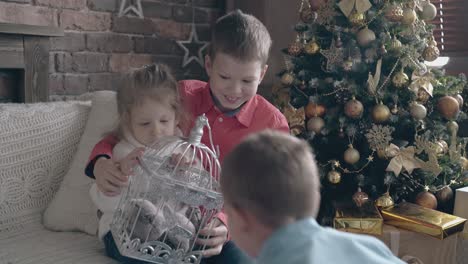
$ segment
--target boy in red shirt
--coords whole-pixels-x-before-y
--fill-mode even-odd
[[[194,118],[202,114],[207,116],[211,129],[214,145],[219,147],[220,161],[247,135],[269,128],[289,132],[287,120],[278,109],[257,93],[258,87],[264,76],[268,67],[266,64],[271,46],[271,38],[265,26],[256,18],[238,10],[229,13],[219,19],[214,26],[209,53],[205,58],[205,68],[209,77],[209,83],[195,80],[179,81],[179,92],[185,108],[193,117],[189,124],[181,129],[186,135],[193,125]],[[86,175],[96,179],[96,184],[101,191],[108,195],[115,195],[119,193],[121,188],[126,185],[128,177],[132,172],[128,165],[130,160],[136,163],[136,157],[142,154],[142,150],[138,149],[129,154],[124,160],[118,161],[112,160],[112,149],[119,140],[113,135],[106,137],[95,146],[91,154],[86,170]],[[204,253],[204,263],[247,263],[248,261],[231,241],[227,241],[227,220],[224,213],[220,213],[215,220],[215,228],[202,230],[200,234],[211,237],[207,239],[199,239],[197,243],[204,244],[209,248]],[[208,146],[211,146],[206,127],[202,142]]]

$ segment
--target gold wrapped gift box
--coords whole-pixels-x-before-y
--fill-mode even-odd
[[[366,234],[381,235],[382,233],[383,220],[381,215],[376,207],[373,202],[370,201],[365,203],[360,207],[359,207],[353,203],[347,204],[341,204],[336,206],[336,211],[334,221],[334,228],[343,231],[355,233]]]
[[[386,224],[395,226],[412,231],[426,234],[435,237],[439,239],[443,239],[451,235],[462,231],[464,227],[464,223],[468,220],[459,217],[434,210],[423,207],[415,204],[405,202],[382,210],[381,212]]]

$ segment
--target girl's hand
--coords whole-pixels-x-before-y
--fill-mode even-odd
[[[138,160],[143,154],[145,150],[143,147],[141,147],[135,149],[117,163],[120,168],[120,169],[123,174],[128,176],[133,174],[133,167],[139,162]]]
[[[125,158],[118,162],[114,162],[112,159],[108,159],[103,157],[98,159],[95,164],[94,169],[94,175],[96,179],[96,184],[98,188],[104,195],[111,196],[115,196],[120,194],[121,188],[127,185],[128,180],[128,176],[132,174],[132,169],[134,165],[138,162],[137,158],[141,156],[143,152],[142,148],[137,148],[127,155]]]
[[[201,230],[199,234],[210,238],[205,239],[201,238],[197,238],[196,244],[205,245],[207,249],[203,250],[203,257],[209,257],[219,255],[227,239],[228,230],[226,226],[216,217],[208,226]]]

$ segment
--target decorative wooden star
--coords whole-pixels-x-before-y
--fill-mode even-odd
[[[182,67],[186,67],[191,61],[197,62],[200,66],[204,66],[203,54],[203,50],[207,47],[209,43],[205,41],[200,41],[197,34],[196,28],[194,23],[192,23],[192,27],[189,39],[182,41],[177,41],[177,43],[184,51],[184,56],[183,60]]]
[[[333,38],[329,49],[327,50],[321,50],[320,53],[327,59],[326,66],[325,70],[329,72],[333,71],[336,67],[342,64],[344,59],[344,53],[342,48],[340,48],[336,47],[335,41]]]
[[[129,14],[138,16],[140,18],[144,18],[143,13],[141,2],[141,0],[130,0],[128,4],[127,1],[128,0],[121,0],[118,17],[119,15],[119,17],[128,15]]]

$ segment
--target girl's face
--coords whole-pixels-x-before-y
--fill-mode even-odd
[[[164,103],[153,99],[145,98],[142,103],[133,107],[130,112],[130,130],[137,141],[145,146],[149,146],[157,140],[164,136],[171,136],[175,134],[175,130],[178,122],[177,121],[176,114],[173,108],[168,103]]]

